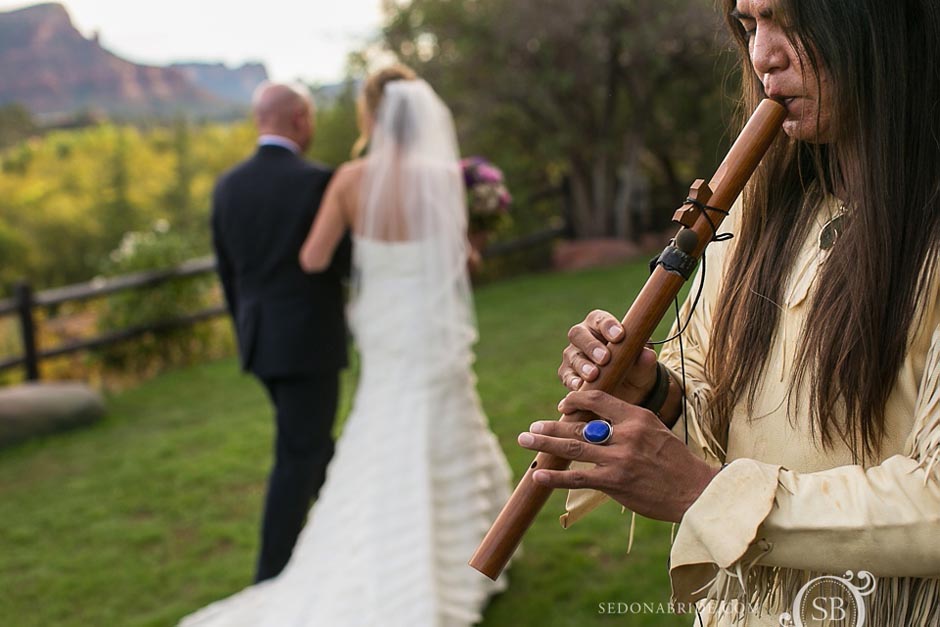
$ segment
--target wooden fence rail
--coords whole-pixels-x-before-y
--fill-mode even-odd
[[[90,300],[129,290],[150,288],[168,281],[211,273],[215,270],[215,257],[210,256],[188,261],[176,267],[163,270],[141,272],[107,279],[96,279],[89,282],[35,292],[28,282],[20,282],[15,288],[13,298],[0,300],[0,318],[15,315],[19,320],[19,329],[23,353],[19,356],[0,358],[0,372],[23,366],[27,380],[38,380],[40,376],[40,364],[42,360],[82,351],[97,349],[129,340],[143,335],[191,325],[226,313],[226,308],[220,305],[187,315],[136,326],[49,348],[39,347],[37,343],[37,323],[35,313],[37,309]],[[536,246],[566,234],[567,227],[559,224],[508,242],[498,242],[487,247],[483,254],[487,258],[510,254]]]
[[[135,273],[107,279],[96,279],[89,282],[37,292],[25,281],[16,285],[13,299],[0,300],[0,317],[16,314],[18,320],[23,353],[19,356],[0,359],[0,372],[20,366],[24,367],[27,380],[38,380],[40,376],[39,364],[42,360],[87,350],[93,350],[128,340],[152,332],[159,332],[191,325],[225,313],[225,306],[215,306],[195,313],[132,327],[41,350],[37,343],[36,309],[53,307],[67,303],[81,302],[128,290],[149,288],[172,280],[212,273],[215,269],[215,257],[210,256],[191,260],[169,269]]]

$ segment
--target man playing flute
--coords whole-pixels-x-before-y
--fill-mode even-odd
[[[675,601],[698,601],[704,625],[775,626],[797,596],[818,576],[865,572],[875,576],[862,598],[868,626],[940,625],[940,468],[940,204],[940,7],[934,0],[724,0],[722,5],[743,61],[741,109],[750,112],[761,98],[774,98],[788,109],[783,128],[723,226],[735,239],[712,246],[679,317],[685,331],[657,354],[645,349],[615,392],[578,391],[584,381],[594,381],[611,357],[606,343],[622,342],[625,331],[614,316],[597,310],[571,329],[559,375],[570,391],[558,409],[581,420],[536,422],[518,438],[521,446],[579,462],[569,470],[535,470],[533,481],[552,488],[595,489],[643,516],[679,523],[669,565]],[[595,492],[576,490],[569,497],[567,520],[572,523],[599,502]]]

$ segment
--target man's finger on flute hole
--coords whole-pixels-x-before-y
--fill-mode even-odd
[[[558,438],[535,434],[527,432],[522,432],[517,439],[520,446],[531,450],[548,453],[567,460],[595,463],[607,463],[611,461],[611,453],[608,448],[602,445],[592,444],[580,439]]]
[[[581,325],[577,325],[570,328],[568,334],[569,341],[574,350],[568,356],[573,358],[577,354],[589,359],[595,364],[600,365],[606,364],[610,358],[610,352],[602,342],[587,328]]]
[[[574,372],[585,380],[592,381],[598,377],[600,372],[598,366],[588,360],[579,352],[574,354],[571,359],[571,366]]]
[[[570,345],[563,350],[563,358],[558,370],[558,375],[563,384],[570,390],[575,390],[579,389],[582,382],[581,375],[576,372],[573,363],[574,357],[578,354],[578,350],[574,347]]]
[[[612,342],[620,342],[624,337],[623,327],[620,321],[609,312],[602,310],[594,310],[586,317],[585,322],[590,330],[598,336]]]
[[[574,371],[567,367],[562,370],[560,370],[559,375],[562,382],[565,387],[572,391],[577,391],[580,387],[582,383],[582,379],[575,374]]]

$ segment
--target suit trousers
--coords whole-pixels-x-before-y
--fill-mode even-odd
[[[332,433],[337,406],[339,383],[339,372],[334,370],[287,378],[267,379],[263,382],[275,407],[276,435],[274,446],[274,463],[270,474],[262,524],[260,554],[257,565],[256,582],[276,577],[288,562],[312,502],[316,497],[325,479],[327,466],[334,452]]]

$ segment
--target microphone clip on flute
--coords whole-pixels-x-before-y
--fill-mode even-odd
[[[690,279],[699,261],[693,254],[699,242],[699,236],[692,228],[702,214],[708,219],[707,210],[716,211],[722,214],[727,213],[713,207],[708,207],[707,203],[711,195],[711,190],[703,179],[697,179],[690,188],[690,192],[686,202],[675,212],[672,221],[682,227],[667,247],[655,258],[651,261],[650,268],[651,274],[657,266],[661,266],[667,271],[681,276],[686,280]],[[718,241],[716,225],[711,240]]]

